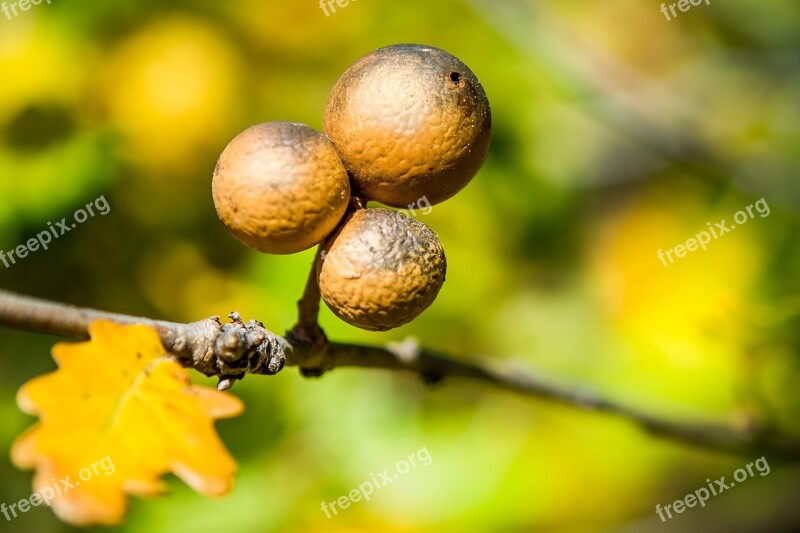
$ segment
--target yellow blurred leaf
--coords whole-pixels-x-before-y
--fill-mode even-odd
[[[159,477],[171,471],[194,489],[208,495],[221,495],[230,490],[236,465],[216,433],[214,419],[238,415],[242,410],[242,403],[234,396],[190,384],[186,371],[166,353],[155,330],[144,325],[122,326],[106,321],[96,321],[89,328],[91,342],[56,344],[52,354],[59,367],[57,371],[31,380],[18,392],[18,404],[23,411],[39,416],[40,421],[17,439],[12,448],[12,460],[19,468],[36,468],[32,489],[48,502],[62,520],[77,525],[120,523],[125,513],[126,494],[155,495],[165,490]]]
[[[241,97],[242,63],[235,50],[213,25],[190,19],[178,18],[159,18],[158,22],[138,29],[111,51],[99,81],[98,94],[114,126],[123,136],[126,155],[137,165],[168,172],[172,180],[193,179],[194,171],[187,172],[187,166],[203,160],[196,154],[220,151],[221,132],[233,134],[237,128],[237,115],[242,109],[230,104]],[[170,185],[157,178],[160,187]]]

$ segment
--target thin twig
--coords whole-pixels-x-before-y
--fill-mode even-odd
[[[776,433],[751,422],[748,427],[739,428],[708,420],[693,422],[677,422],[656,417],[633,407],[612,401],[599,395],[587,387],[563,384],[518,371],[505,371],[492,369],[488,364],[453,359],[445,355],[421,348],[414,343],[407,342],[385,348],[335,343],[331,343],[328,363],[330,368],[346,366],[410,371],[419,374],[428,382],[437,382],[446,378],[462,378],[482,382],[501,389],[586,410],[607,413],[631,421],[649,433],[672,440],[714,450],[741,455],[751,455],[759,451],[770,450],[773,456],[794,459],[800,458],[800,440],[795,437]]]
[[[318,323],[318,318],[320,307],[320,299],[321,297],[317,279],[317,262],[320,257],[319,251],[314,257],[306,283],[302,297],[297,303],[298,309],[298,321],[293,331],[294,338],[299,338],[303,341],[314,342],[324,335]]]
[[[0,324],[20,329],[80,339],[88,338],[88,327],[93,320],[104,319],[123,324],[147,324],[158,331],[167,350],[174,354],[184,365],[221,378],[220,387],[226,388],[247,373],[276,374],[283,365],[300,367],[305,375],[319,375],[338,367],[355,367],[414,372],[431,384],[447,378],[468,379],[517,393],[562,404],[614,415],[632,422],[649,433],[681,443],[739,455],[763,454],[793,460],[800,458],[800,439],[752,424],[746,429],[710,421],[679,422],[660,418],[610,400],[579,386],[561,384],[526,373],[496,370],[486,364],[454,359],[420,347],[411,342],[385,347],[366,346],[316,340],[312,343],[290,335],[285,339],[274,334],[255,321],[244,324],[236,313],[231,313],[232,322],[222,325],[216,317],[188,324],[159,321],[81,308],[37,299],[0,290]]]

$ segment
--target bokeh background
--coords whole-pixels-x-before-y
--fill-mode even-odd
[[[358,331],[323,311],[322,324],[332,339],[374,344],[412,337],[457,357],[480,356],[586,387],[662,416],[688,420],[703,417],[743,426],[755,420],[797,435],[800,431],[800,248],[798,212],[800,205],[800,6],[794,0],[711,2],[666,21],[655,1],[354,0],[327,17],[314,0],[51,2],[0,22],[0,249],[9,250],[103,194],[112,208],[7,269],[0,264],[0,288],[76,304],[185,322],[236,310],[281,332],[291,325],[313,251],[286,257],[258,254],[233,239],[216,219],[209,184],[216,157],[229,140],[248,125],[267,120],[300,120],[320,130],[328,90],[349,64],[378,46],[414,41],[444,48],[466,62],[481,80],[493,106],[494,142],[486,166],[465,190],[420,218],[439,234],[449,259],[448,279],[436,303],[413,324],[381,335]],[[290,369],[275,378],[248,378],[233,389],[248,405],[245,415],[217,426],[241,468],[235,491],[221,500],[207,499],[170,478],[170,495],[152,501],[132,500],[128,521],[117,531],[374,532],[792,531],[800,527],[798,466],[769,458],[770,471],[661,524],[654,505],[665,505],[757,458],[724,455],[655,438],[618,419],[515,396],[468,382],[447,382],[430,389],[411,376],[343,369],[309,381]],[[0,338],[0,501],[12,503],[30,494],[31,473],[14,470],[8,458],[10,443],[34,421],[15,406],[15,392],[26,380],[55,368],[48,352],[56,338],[2,329]],[[319,504],[336,499],[424,446],[432,464],[412,470],[374,495],[328,520]],[[666,268],[655,256],[762,198],[771,210]],[[10,523],[0,518],[0,531],[71,532],[46,509],[36,508]]]

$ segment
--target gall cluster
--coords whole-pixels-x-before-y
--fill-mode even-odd
[[[316,269],[317,280],[324,303],[343,321],[365,330],[384,331],[410,322],[434,301],[445,279],[446,261],[442,246],[434,232],[423,223],[391,209],[366,207],[368,200],[399,209],[425,201],[430,206],[450,198],[470,181],[485,161],[491,138],[491,117],[488,99],[479,81],[466,65],[445,51],[428,46],[404,44],[380,48],[353,63],[332,87],[324,114],[324,134],[297,122],[266,122],[252,126],[235,137],[221,153],[213,176],[212,189],[215,207],[220,220],[237,239],[260,252],[291,255],[321,243]]]

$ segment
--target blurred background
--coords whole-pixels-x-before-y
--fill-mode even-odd
[[[9,250],[103,195],[111,209],[92,219],[8,268],[0,263],[0,288],[69,303],[186,322],[235,310],[280,332],[290,327],[313,253],[271,257],[250,250],[230,236],[215,216],[209,185],[217,156],[234,134],[262,120],[298,120],[320,130],[328,90],[349,64],[377,47],[405,41],[439,46],[463,60],[481,79],[493,108],[494,140],[487,164],[466,190],[418,218],[437,231],[448,255],[448,280],[434,305],[412,324],[384,334],[359,332],[323,309],[322,324],[331,339],[368,343],[398,342],[408,337],[457,357],[479,356],[592,389],[660,416],[747,425],[755,419],[786,432],[800,434],[800,219],[800,5],[791,0],[705,2],[667,21],[656,1],[355,0],[326,14],[314,0],[237,2],[128,0],[87,4],[52,0],[0,20],[0,249]],[[446,382],[429,389],[411,376],[345,368],[310,381],[290,368],[275,378],[250,377],[232,389],[247,403],[244,416],[217,424],[240,468],[236,489],[222,500],[206,499],[170,477],[170,495],[153,501],[132,500],[128,520],[118,531],[371,532],[795,531],[800,527],[797,493],[800,469],[764,455],[772,470],[662,524],[655,510],[756,459],[690,448],[647,435],[625,421],[519,397],[467,382]],[[2,329],[0,338],[0,501],[13,502],[30,495],[31,473],[14,470],[8,458],[10,443],[34,421],[16,408],[15,392],[24,382],[55,367],[48,352],[56,338]],[[669,249],[763,197],[771,210],[665,268],[656,251]],[[329,520],[320,508],[424,447],[433,459]],[[0,519],[3,531],[71,532],[41,506],[8,523]]]

